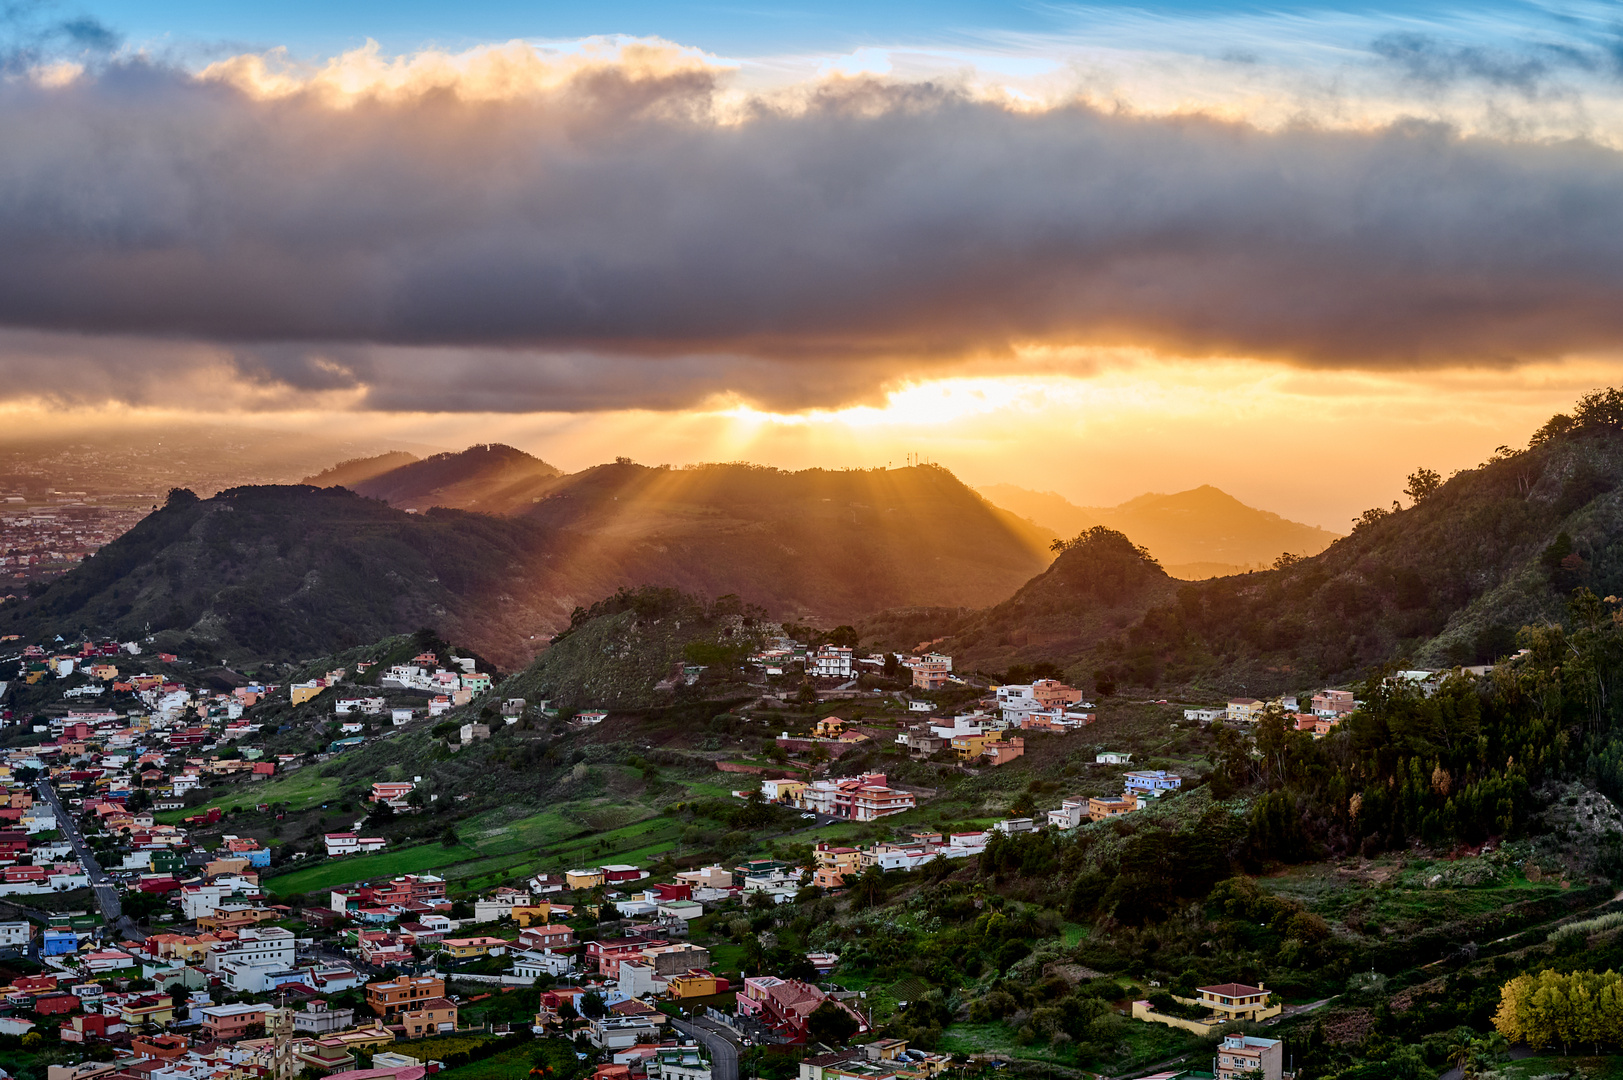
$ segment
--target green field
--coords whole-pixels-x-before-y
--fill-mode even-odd
[[[672,818],[650,817],[600,832],[562,812],[550,811],[496,825],[505,812],[497,811],[468,820],[458,830],[463,842],[453,847],[432,843],[322,863],[309,868],[265,879],[265,887],[278,896],[325,890],[378,877],[408,873],[437,872],[465,890],[483,888],[544,869],[561,870],[573,865],[609,862],[644,863],[668,853],[678,845],[682,826]]]
[[[944,1030],[939,1049],[956,1054],[994,1054],[1016,1059],[1062,1064],[1075,1064],[1074,1053],[1070,1048],[1060,1051],[1045,1043],[1021,1044],[1009,1026],[1001,1023],[970,1024],[956,1023]],[[1094,1063],[1114,1071],[1129,1070],[1192,1052],[1201,1045],[1202,1040],[1192,1034],[1158,1024],[1124,1020],[1112,1035],[1123,1055],[1115,1060]]]
[[[396,850],[326,862],[303,870],[264,879],[264,887],[275,895],[283,896],[314,891],[323,891],[377,877],[434,871],[477,857],[477,852],[465,845],[446,847],[436,842]]]
[[[260,803],[287,803],[292,812],[302,811],[329,801],[336,796],[343,786],[339,778],[321,776],[319,767],[307,767],[261,784],[244,784],[234,787],[205,803],[193,808],[161,811],[154,814],[154,821],[164,824],[180,824],[185,817],[202,813],[210,806],[220,806],[226,809],[233,805],[251,806]]]
[[[445,1070],[437,1075],[454,1080],[510,1080],[528,1075],[532,1066],[532,1057],[536,1051],[530,1047],[518,1047],[492,1056],[483,1060]]]

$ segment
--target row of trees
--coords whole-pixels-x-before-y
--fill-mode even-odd
[[[1496,1030],[1510,1042],[1524,1042],[1538,1050],[1558,1043],[1564,1053],[1574,1046],[1591,1046],[1597,1054],[1604,1048],[1623,1049],[1623,976],[1611,970],[1601,973],[1585,971],[1566,974],[1547,969],[1536,975],[1525,974],[1508,981],[1501,990],[1501,1003],[1493,1019]]]

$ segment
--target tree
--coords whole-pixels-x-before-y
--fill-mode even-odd
[[[369,825],[380,826],[392,823],[396,815],[394,809],[387,800],[379,799],[374,805],[367,819]]]
[[[844,1046],[860,1029],[861,1023],[850,1011],[833,1001],[825,1001],[807,1018],[807,1030],[810,1038],[830,1046]]]
[[[1405,491],[1414,505],[1418,505],[1438,490],[1442,483],[1442,477],[1436,472],[1425,467],[1421,467],[1408,476]]]
[[[453,826],[447,825],[443,831],[441,837],[441,842],[444,847],[454,847],[458,845],[460,841]]]
[[[854,906],[858,908],[868,908],[876,906],[883,902],[886,892],[883,869],[876,863],[872,863],[856,878],[851,890]]]
[[[600,1018],[607,1013],[607,1007],[601,994],[595,990],[587,993],[580,998],[580,1010],[583,1015],[590,1019]]]

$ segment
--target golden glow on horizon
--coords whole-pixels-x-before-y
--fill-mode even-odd
[[[1546,419],[1591,387],[1619,382],[1617,363],[1599,359],[1506,370],[1425,373],[1313,372],[1255,361],[1191,362],[1121,358],[1086,375],[1028,373],[1001,377],[980,374],[902,383],[876,404],[778,414],[732,400],[684,411],[623,410],[596,413],[458,414],[347,412],[343,428],[354,437],[457,449],[474,442],[509,442],[571,472],[624,455],[647,464],[747,460],[788,469],[899,467],[911,452],[943,465],[974,486],[1006,482],[1060,493],[1082,505],[1111,505],[1147,491],[1174,491],[1210,483],[1264,510],[1340,531],[1364,507],[1390,504],[1408,472],[1423,464],[1446,473],[1484,461],[1500,443],[1519,444]],[[53,428],[148,426],[199,421],[198,414],[120,406],[60,411],[17,402],[0,408],[0,423],[18,435],[50,433]],[[241,399],[203,421],[331,434],[333,414],[322,401],[258,410]]]

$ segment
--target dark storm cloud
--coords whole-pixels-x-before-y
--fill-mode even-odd
[[[741,122],[718,122],[713,75],[695,70],[644,76],[610,65],[503,99],[468,99],[446,89],[335,105],[311,92],[263,101],[224,83],[127,62],[56,89],[12,79],[0,91],[0,324],[33,330],[211,343],[246,383],[312,391],[357,390],[373,408],[678,407],[720,389],[785,406],[864,396],[899,370],[1000,356],[1019,343],[1142,345],[1183,355],[1256,355],[1308,366],[1412,367],[1525,361],[1617,345],[1623,338],[1623,156],[1593,144],[1502,142],[1415,122],[1364,132],[1293,129],[1272,133],[1200,117],[1146,118],[1076,106],[1020,112],[931,85],[835,83],[794,109],[755,103]]]

